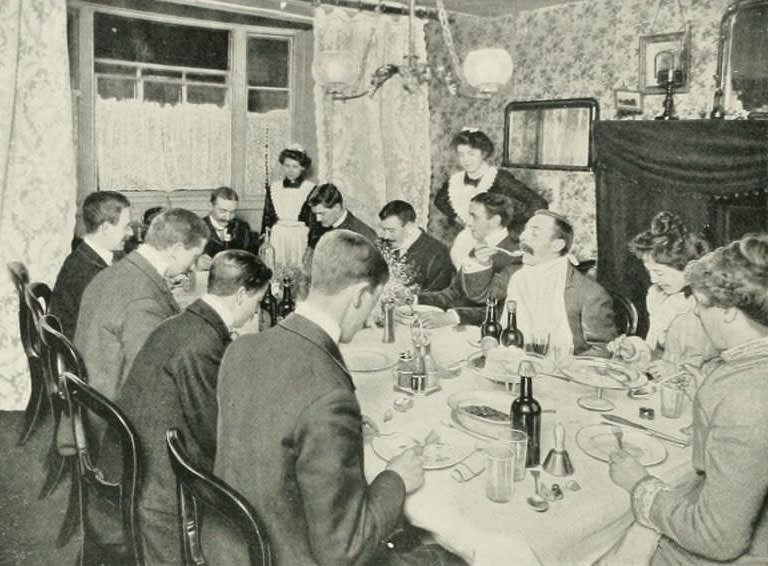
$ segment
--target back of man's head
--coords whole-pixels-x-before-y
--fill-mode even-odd
[[[118,192],[114,191],[96,191],[88,195],[85,199],[82,206],[82,215],[86,233],[91,234],[95,232],[104,222],[108,222],[113,225],[118,223],[123,209],[130,207],[130,202],[125,196]]]
[[[310,207],[323,206],[326,208],[331,208],[337,204],[343,206],[343,196],[337,187],[331,183],[324,183],[314,188],[308,197],[308,203]]]
[[[416,218],[415,210],[411,204],[402,200],[394,200],[389,202],[383,207],[379,213],[380,220],[384,220],[392,216],[397,216],[401,222],[402,225],[415,222]]]
[[[196,214],[188,210],[180,208],[171,208],[155,217],[150,225],[145,238],[145,243],[158,250],[165,250],[178,243],[182,243],[185,249],[189,249],[203,245],[210,235],[210,231],[204,221]]]
[[[239,288],[244,287],[248,293],[262,290],[272,277],[272,272],[260,259],[250,252],[239,250],[227,250],[219,253],[213,258],[208,281],[208,293],[218,296],[229,296],[235,294]]]
[[[311,285],[310,292],[317,291],[326,295],[336,294],[351,285],[361,282],[367,282],[373,289],[386,283],[389,278],[388,266],[378,249],[365,237],[349,230],[337,229],[323,235],[316,246],[313,256],[311,270]]]
[[[509,225],[514,215],[514,205],[511,199],[505,195],[491,192],[481,192],[473,197],[470,201],[484,206],[489,218],[495,215],[499,216],[501,221],[500,224],[503,228]]]

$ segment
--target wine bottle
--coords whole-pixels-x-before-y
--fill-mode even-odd
[[[481,343],[487,338],[493,338],[497,343],[502,330],[501,326],[497,320],[496,309],[496,301],[494,297],[489,296],[486,301],[486,310],[484,322],[482,323],[481,330]]]
[[[287,317],[295,308],[295,303],[292,297],[292,283],[290,278],[287,276],[283,278],[282,287],[282,297],[279,306],[278,313],[280,318],[283,319]]]
[[[521,388],[519,397],[512,402],[511,409],[511,418],[512,428],[524,431],[528,437],[527,446],[526,467],[534,467],[540,464],[540,439],[541,417],[541,405],[533,398],[532,385],[532,379],[536,373],[533,364],[528,361],[522,361],[518,370],[521,378]]]
[[[512,300],[507,302],[507,322],[506,327],[502,332],[499,339],[501,345],[506,346],[514,346],[522,349],[524,345],[524,338],[522,332],[517,328],[516,309],[517,308],[516,301]]]
[[[259,329],[264,330],[273,326],[277,323],[278,315],[278,302],[271,290],[271,283],[267,282],[266,291],[260,303]]]

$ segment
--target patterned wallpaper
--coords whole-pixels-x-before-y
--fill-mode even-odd
[[[453,134],[465,126],[480,127],[493,139],[497,146],[496,158],[500,161],[503,139],[503,108],[511,101],[538,100],[562,98],[593,97],[599,101],[602,119],[615,119],[614,88],[639,90],[639,36],[680,31],[684,23],[676,0],[587,0],[523,13],[516,16],[489,19],[458,15],[451,27],[460,58],[464,57],[470,49],[503,45],[512,55],[516,69],[509,84],[490,101],[451,97],[441,84],[430,85],[433,193],[456,167],[448,145]],[[691,56],[692,62],[690,91],[674,97],[680,118],[706,117],[712,105],[720,19],[731,0],[679,0],[685,12],[684,18],[692,23]],[[549,199],[552,207],[568,215],[575,223],[577,235],[575,252],[583,259],[595,257],[596,248],[594,175],[590,172],[543,171],[514,168],[513,173]],[[428,54],[434,63],[449,65],[438,24],[432,22],[426,28]],[[643,119],[651,119],[662,111],[663,95],[645,95]],[[436,213],[431,215],[430,228],[438,234],[445,233]]]

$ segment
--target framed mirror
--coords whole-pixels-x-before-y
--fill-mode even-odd
[[[517,102],[512,102],[505,107],[505,121],[503,167],[568,170],[589,170],[592,165],[592,123],[599,118],[599,106],[597,101],[592,98]]]
[[[752,118],[768,118],[768,0],[739,0],[728,7],[722,19],[719,41],[715,102],[712,117],[745,116]]]

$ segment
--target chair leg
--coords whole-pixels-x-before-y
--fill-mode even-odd
[[[70,475],[71,481],[71,486],[65,515],[56,540],[56,547],[60,548],[68,544],[72,537],[77,532],[81,522],[81,510],[82,504],[80,498],[80,483],[77,478],[77,462],[75,458],[67,458],[70,462],[71,471]]]
[[[33,378],[31,382],[31,393],[28,405],[25,411],[22,433],[17,444],[20,446],[25,444],[43,417],[50,404],[40,381]]]
[[[49,451],[46,466],[48,470],[45,481],[38,498],[43,499],[47,498],[50,494],[54,492],[56,488],[61,482],[69,465],[68,460],[72,457],[62,457],[56,449],[54,438],[54,444]]]

